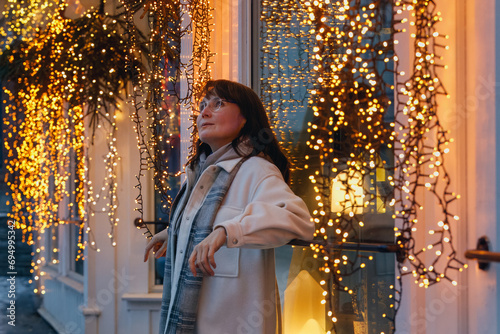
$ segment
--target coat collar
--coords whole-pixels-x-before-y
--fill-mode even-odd
[[[218,166],[225,170],[227,173],[231,173],[231,172],[237,164],[242,158],[243,157],[238,157],[233,159],[221,161],[216,163],[216,166]]]
[[[253,151],[253,147],[250,145],[250,141],[246,139],[239,144],[238,149],[242,156],[240,156],[232,146],[232,144],[230,143],[222,147],[207,157],[202,156],[200,160],[201,172],[206,168],[211,165],[215,165],[223,169],[230,174],[236,165],[243,157],[249,155]]]

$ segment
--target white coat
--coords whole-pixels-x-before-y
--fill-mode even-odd
[[[263,158],[255,156],[244,162],[237,173],[215,218],[213,228],[220,226],[224,227],[227,233],[227,243],[215,255],[216,269],[213,277],[204,277],[200,293],[196,334],[270,334],[281,332],[280,315],[280,304],[276,286],[274,248],[284,245],[294,238],[308,240],[313,238],[314,226],[305,203],[293,193],[283,179],[279,170],[274,164]],[[214,166],[209,166],[203,172],[194,186],[196,177],[191,169],[187,168],[187,187],[194,187],[184,209],[180,227],[181,231],[179,236],[188,234],[192,221],[214,181]],[[224,156],[215,164],[230,173],[241,158],[229,153],[230,158],[224,161]],[[172,292],[173,294],[180,274],[178,266],[174,264]],[[178,239],[177,254],[184,254],[187,240]]]

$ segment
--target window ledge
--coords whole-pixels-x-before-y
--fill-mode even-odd
[[[144,294],[136,293],[138,294],[132,293],[123,294],[122,298],[126,303],[127,310],[159,310],[161,306],[162,297],[162,293],[142,293]]]
[[[70,279],[75,280],[73,281],[78,282],[83,285],[84,281],[84,276],[81,274],[73,271],[69,271],[67,277]]]
[[[61,283],[71,288],[77,292],[83,294],[84,292],[84,287],[83,280],[78,279],[81,277],[79,277],[75,278],[76,275],[64,276],[60,274],[57,270],[57,268],[54,268],[50,266],[45,266],[44,270],[48,275],[52,279]]]
[[[67,276],[57,276],[55,279],[69,287],[78,292],[83,294],[84,292],[84,286],[81,281],[80,283],[79,281]]]

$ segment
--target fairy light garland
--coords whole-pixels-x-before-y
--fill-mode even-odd
[[[76,216],[76,220],[82,220],[83,206],[83,179],[77,179],[71,186],[72,174],[71,166],[74,160],[82,159],[83,151],[83,117],[82,108],[78,106],[70,107],[65,96],[71,86],[64,83],[68,68],[52,67],[47,70],[44,60],[51,59],[57,64],[65,47],[57,37],[61,35],[67,37],[64,27],[67,21],[59,17],[48,24],[46,30],[26,45],[19,78],[13,90],[5,90],[9,98],[9,104],[6,108],[6,118],[5,122],[8,127],[8,137],[14,138],[11,147],[8,140],[5,144],[8,151],[7,169],[13,177],[13,181],[8,183],[12,194],[12,212],[8,215],[15,220],[17,227],[23,230],[23,237],[28,244],[35,244],[39,246],[33,254],[34,259],[31,271],[36,282],[45,274],[40,268],[47,261],[43,255],[44,247],[39,245],[47,228],[66,223],[60,219],[66,210]],[[34,292],[45,294],[45,289],[43,284],[37,287]],[[35,81],[44,76],[44,71],[48,71],[48,86],[46,81]],[[78,165],[76,173],[81,173],[82,165]],[[31,59],[27,59],[29,54],[39,55]],[[65,207],[64,201],[71,203]],[[75,201],[65,200],[73,197]]]
[[[298,90],[301,85],[308,87],[308,107],[314,118],[309,124],[307,145],[309,150],[303,162],[295,166],[295,171],[310,170],[309,179],[314,190],[313,218],[317,225],[316,238],[320,243],[311,245],[314,256],[322,264],[320,270],[325,278],[319,282],[325,289],[324,300],[333,330],[338,319],[331,301],[337,290],[344,291],[352,295],[356,293],[345,278],[366,267],[366,262],[374,258],[337,250],[344,242],[362,239],[365,225],[370,223],[363,218],[368,213],[389,214],[396,220],[395,238],[406,261],[399,262],[398,267],[401,274],[387,292],[392,311],[381,315],[392,323],[390,331],[395,331],[394,318],[400,302],[401,275],[414,275],[416,284],[424,288],[445,279],[457,284],[448,274],[449,270],[461,270],[467,266],[457,259],[452,243],[451,227],[458,218],[451,213],[450,205],[458,196],[450,191],[450,179],[444,167],[444,155],[448,153],[449,135],[440,124],[437,113],[437,96],[445,92],[435,71],[441,66],[435,48],[444,48],[434,27],[441,19],[432,1],[283,1],[262,1],[262,19],[266,28],[260,30],[263,42],[261,83],[263,98],[271,112],[285,118],[302,107],[285,93]],[[415,31],[415,56],[411,79],[400,83],[399,59],[394,52],[395,34],[400,21],[396,19],[404,11],[409,11]],[[415,237],[417,217],[422,209],[415,196],[421,188],[430,191],[441,206],[443,215],[429,234],[434,239],[427,247],[417,248]],[[305,65],[302,57],[298,58],[295,71],[288,71],[285,54],[299,49],[308,55]],[[396,88],[398,109],[394,111],[391,99]],[[301,16],[301,28],[289,26]],[[297,81],[303,67],[309,76]],[[278,119],[278,128],[289,125]],[[393,85],[394,73],[398,81]]]
[[[56,2],[44,0],[8,0],[2,13],[5,19],[6,25],[0,27],[0,36],[2,36],[2,49],[9,49],[15,40],[30,40],[36,36],[38,29],[45,27],[50,22],[57,17],[58,6]]]
[[[394,73],[390,66],[392,50],[391,35],[385,33],[381,12],[385,9],[384,3],[324,1],[287,2],[263,1],[262,6],[262,18],[265,22],[265,29],[260,29],[263,42],[261,91],[270,111],[280,118],[292,117],[293,113],[304,107],[311,113],[312,120],[309,124],[306,152],[302,161],[294,161],[296,172],[310,171],[309,178],[314,190],[307,195],[314,198],[313,217],[317,225],[317,238],[324,242],[312,245],[313,255],[321,264],[320,271],[325,276],[319,283],[326,289],[322,303],[326,306],[332,332],[339,318],[332,303],[337,290],[356,295],[355,289],[343,280],[366,266],[366,262],[374,259],[370,256],[365,258],[358,253],[354,257],[345,252],[333,250],[345,242],[358,239],[363,233],[363,213],[390,211],[390,194],[377,187],[372,191],[373,183],[388,182],[379,179],[378,175],[385,174],[387,162],[380,153],[391,149],[394,134],[390,125],[384,118],[391,105],[392,85],[383,80],[383,76]],[[301,86],[307,86],[307,94],[300,100],[287,99],[287,92],[300,92]],[[287,64],[289,58],[286,53],[302,54],[297,63]],[[344,189],[345,198],[335,198],[333,188]],[[285,121],[278,120],[278,128],[293,127]],[[301,27],[289,27],[293,21]],[[271,75],[267,75],[266,68],[271,67]],[[385,314],[389,321],[392,314]]]
[[[447,37],[437,32],[436,25],[443,20],[433,1],[396,1],[395,10],[397,14],[409,17],[414,50],[413,66],[408,80],[397,82],[398,109],[396,111],[396,173],[394,182],[396,191],[396,219],[401,221],[401,226],[395,230],[398,242],[406,252],[409,263],[398,263],[402,275],[413,275],[415,284],[426,288],[442,280],[450,281],[454,285],[458,285],[449,272],[461,271],[468,266],[458,259],[452,241],[452,231],[460,218],[452,212],[451,206],[460,196],[451,190],[451,179],[446,169],[445,156],[450,151],[449,144],[454,141],[440,122],[438,111],[438,97],[448,95],[439,78],[439,69],[445,67],[439,52],[447,48],[446,43]],[[419,249],[413,235],[417,231],[419,214],[424,208],[418,200],[417,195],[425,192],[430,193],[433,200],[439,208],[439,214],[435,215],[435,228],[429,228],[432,224],[425,224],[429,229],[429,244]],[[405,75],[398,70],[399,75]]]
[[[9,174],[12,202],[11,218],[15,219],[27,242],[39,245],[43,234],[49,228],[70,222],[77,225],[80,230],[76,260],[83,260],[83,250],[87,242],[90,247],[99,251],[87,219],[98,213],[108,214],[110,228],[109,236],[112,247],[117,245],[114,236],[118,221],[116,217],[117,203],[117,189],[116,170],[119,160],[116,145],[116,117],[119,110],[120,93],[130,76],[123,65],[128,50],[122,33],[125,22],[104,12],[105,1],[97,10],[92,9],[81,17],[73,20],[62,18],[67,4],[62,3],[54,15],[43,16],[40,24],[30,30],[25,28],[14,33],[15,39],[11,38],[10,32],[22,23],[23,15],[31,15],[25,11],[26,2],[22,2],[19,6],[12,2],[7,12],[8,28],[2,37],[3,51],[0,57],[0,71],[8,97],[5,122],[7,138],[5,145],[9,153],[6,162]],[[108,151],[103,162],[105,169],[101,187],[95,188],[99,182],[89,180],[89,172],[96,164],[87,154],[94,141],[96,131],[104,132]],[[44,247],[38,247],[34,253],[33,270],[35,281],[44,274],[40,270],[47,260],[42,256]],[[34,1],[30,5],[35,13],[38,2]],[[44,293],[44,287],[38,287],[37,292]],[[85,132],[85,121],[90,132]],[[84,242],[84,233],[89,235]],[[25,32],[34,31],[31,35]]]
[[[179,176],[180,172],[169,170],[164,150],[160,147],[160,143],[168,139],[163,137],[175,126],[176,113],[182,105],[193,108],[197,94],[211,77],[210,65],[212,54],[209,50],[212,9],[206,0],[181,1],[175,0],[149,1],[143,2],[122,0],[128,25],[129,48],[132,53],[140,47],[135,36],[141,34],[134,22],[134,15],[143,9],[141,19],[147,17],[149,30],[148,39],[148,70],[136,69],[131,62],[140,59],[129,56],[129,69],[133,74],[133,91],[129,97],[135,111],[131,117],[135,125],[140,156],[140,163],[137,188],[139,192],[136,201],[141,220],[143,217],[142,178],[148,170],[153,170],[155,190],[160,194],[164,207],[168,211],[171,201],[169,179]],[[181,38],[192,33],[192,56],[187,59],[181,59]],[[186,89],[183,96],[179,90],[181,77],[185,79]],[[148,238],[153,235],[147,226],[143,223],[144,233]],[[165,94],[169,96],[167,104],[165,100]]]
[[[266,41],[262,46],[260,65],[260,92],[265,109],[269,111],[269,115],[273,128],[277,130],[278,139],[281,145],[287,152],[290,157],[296,156],[292,143],[298,141],[299,138],[292,138],[290,132],[286,132],[285,129],[302,125],[300,121],[296,123],[292,122],[293,115],[303,113],[307,107],[309,93],[315,86],[312,78],[313,66],[309,59],[309,52],[314,46],[315,41],[304,37],[309,35],[308,24],[299,24],[304,21],[306,14],[302,9],[300,1],[291,1],[285,2],[272,0],[274,1],[262,1],[260,21],[267,23],[260,26],[260,39]],[[297,160],[293,162],[295,168],[300,168]]]
[[[127,61],[127,65],[132,75],[133,90],[129,97],[135,111],[131,116],[137,136],[138,147],[140,156],[139,173],[136,177],[138,182],[136,186],[138,193],[136,200],[141,219],[143,218],[143,210],[142,187],[141,179],[150,168],[154,168],[154,180],[156,191],[160,190],[164,203],[170,204],[171,200],[168,195],[169,186],[164,179],[174,176],[169,171],[158,145],[165,127],[165,118],[161,117],[163,92],[162,80],[168,80],[177,81],[180,75],[177,71],[174,78],[165,78],[163,74],[167,63],[176,63],[180,57],[180,30],[179,25],[180,1],[156,2],[122,1],[127,22],[128,46],[130,53]],[[141,33],[134,22],[134,16],[141,8],[144,12],[140,18],[147,17],[149,32],[147,48],[149,56],[147,60],[149,67],[145,69],[136,68],[133,63],[141,59],[136,50],[140,49],[140,42],[136,39]],[[147,226],[143,225],[147,237],[153,236]],[[177,96],[180,92],[174,91],[169,93]],[[177,103],[174,103],[170,110],[177,108]]]
[[[22,57],[18,60],[22,65],[15,77],[19,78],[14,88],[6,90],[10,104],[6,108],[6,124],[9,128],[8,137],[15,138],[11,146],[7,141],[6,148],[9,152],[7,167],[9,173],[16,176],[15,181],[9,183],[12,193],[12,216],[22,230],[27,242],[33,244],[33,231],[43,233],[46,228],[59,221],[59,207],[63,199],[72,195],[78,199],[76,211],[81,215],[83,186],[78,186],[74,193],[70,194],[67,188],[71,177],[69,168],[71,158],[81,157],[83,146],[83,114],[81,108],[67,105],[65,96],[72,86],[65,83],[66,71],[72,69],[51,66],[48,70],[44,61],[50,58],[57,64],[65,47],[57,37],[62,34],[64,39],[68,36],[64,28],[66,20],[59,18],[48,25],[46,31],[26,45],[26,49],[21,49],[24,55],[14,55],[8,58]],[[29,54],[39,55],[29,60]],[[46,82],[42,78],[52,83],[45,86]]]
[[[86,206],[89,217],[93,217],[100,214],[106,214],[109,220],[110,230],[107,235],[110,240],[112,246],[116,246],[115,235],[115,230],[120,220],[116,216],[118,206],[117,199],[117,189],[118,187],[116,169],[120,160],[116,146],[116,137],[117,127],[115,122],[104,126],[109,129],[105,129],[106,137],[105,145],[107,146],[107,153],[102,162],[102,168],[104,175],[100,189],[95,189],[91,181],[87,181],[87,204]],[[90,160],[90,158],[87,158],[87,173],[88,175],[91,167],[97,168],[99,162]],[[88,242],[91,248],[100,251],[92,237]],[[87,225],[85,233],[91,233],[91,228]],[[79,244],[83,244],[82,234],[79,235]],[[91,147],[89,140],[86,140],[86,147]],[[116,114],[113,116],[116,118]]]
[[[392,49],[391,34],[384,34],[384,18],[382,14],[389,3],[382,1],[367,2],[363,1],[337,2],[332,4],[315,2],[307,5],[308,23],[313,25],[310,32],[318,44],[313,48],[312,57],[316,72],[316,89],[311,91],[310,105],[314,116],[309,128],[310,137],[307,143],[311,151],[310,160],[316,162],[310,178],[316,194],[317,209],[313,209],[313,217],[317,225],[316,237],[327,242],[326,246],[312,244],[312,250],[319,250],[316,258],[321,258],[323,265],[320,269],[327,277],[325,287],[328,292],[324,300],[331,317],[333,331],[337,321],[333,303],[336,289],[353,295],[355,289],[344,279],[366,266],[360,253],[350,256],[348,252],[334,250],[334,246],[342,246],[343,242],[361,240],[366,222],[365,214],[373,212],[382,213],[390,209],[389,196],[373,186],[374,181],[387,181],[376,179],[378,169],[384,171],[388,163],[382,153],[391,149],[392,129],[384,118],[391,105],[390,95],[393,88],[383,77],[387,72],[391,73]],[[344,197],[334,198],[337,187]],[[391,320],[393,316],[389,314],[387,318]]]

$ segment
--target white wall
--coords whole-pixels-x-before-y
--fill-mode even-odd
[[[495,75],[496,71],[496,60],[500,56],[497,52],[498,46],[497,12],[498,2],[493,0],[467,1],[466,30],[466,79],[465,121],[467,129],[467,178],[469,198],[467,202],[468,213],[467,228],[467,247],[474,250],[478,238],[486,234],[490,238],[493,251],[499,251],[498,222],[499,181],[497,164],[500,151],[498,141],[500,126],[497,117],[498,113],[497,88],[498,79]],[[499,302],[498,275],[499,265],[494,263],[488,272],[478,270],[476,263],[472,263],[468,273],[469,333],[496,333],[500,330],[498,322]]]
[[[451,97],[439,99],[439,113],[444,126],[451,131],[451,137],[455,139],[446,158],[447,168],[452,181],[452,189],[463,196],[452,208],[461,218],[453,229],[454,241],[459,258],[468,263],[469,269],[457,276],[458,287],[454,287],[447,283],[435,285],[426,290],[416,287],[411,278],[404,281],[403,304],[397,320],[398,333],[498,333],[499,292],[497,280],[499,265],[494,263],[488,272],[479,270],[475,261],[465,260],[464,253],[467,249],[475,249],[478,238],[486,234],[492,242],[493,250],[498,252],[498,197],[499,183],[497,172],[499,123],[496,118],[497,112],[496,92],[498,80],[495,76],[497,53],[496,20],[495,9],[498,3],[494,1],[439,0],[436,4],[443,17],[443,22],[437,25],[439,31],[450,36],[448,43],[450,50],[442,53],[444,63],[449,67],[439,76]],[[433,223],[433,211],[429,209],[419,223],[420,227]]]

